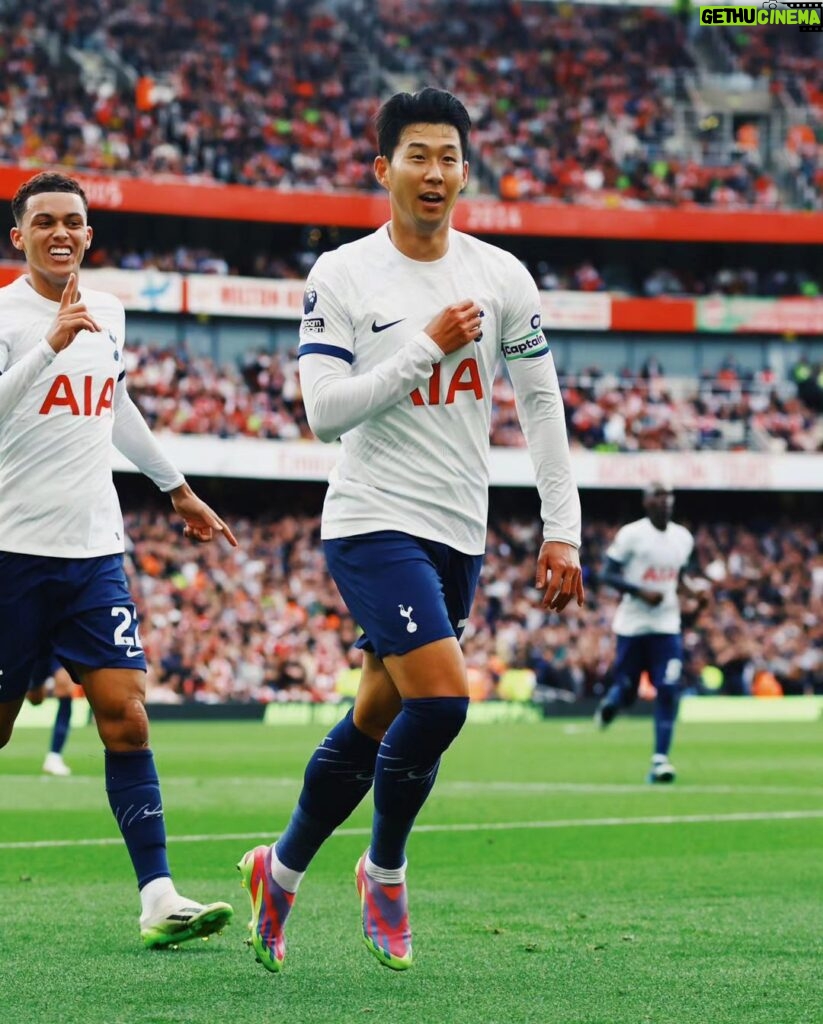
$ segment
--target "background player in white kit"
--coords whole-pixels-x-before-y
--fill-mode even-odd
[[[364,664],[355,707],[319,745],[308,765],[298,805],[276,847],[257,846],[238,864],[252,901],[251,945],[266,969],[280,971],[285,954],[283,928],[302,875],[322,842],[345,820],[375,782],[372,842],[355,867],[364,941],[379,962],[398,971],[412,966],[412,950],[405,882],[407,836],[435,780],[440,758],[462,727],[468,707],[468,684],[459,638],[467,621],[484,551],[487,524],[489,427],[492,383],[500,356],[507,360],[541,495],[545,540],[537,557],[536,582],[545,608],[561,612],[572,598],[584,601],[579,559],[580,503],[571,472],[562,398],[540,319],[540,299],[532,278],[513,255],[451,229],[450,213],[468,178],[467,148],[470,120],[464,106],[450,93],[430,88],[414,95],[397,93],[378,112],[376,177],[390,195],[391,221],[373,234],[320,257],[307,281],[299,351],[303,396],[312,429],[323,442],[342,437],[342,451],[328,487],[321,530],[330,571],[353,616],[363,629]]]
[[[643,504],[648,516],[620,528],[606,553],[607,561],[599,580],[624,594],[612,623],[616,636],[616,655],[612,670],[612,685],[598,707],[594,720],[602,728],[608,727],[621,709],[631,706],[637,696],[641,675],[645,671],[656,690],[654,721],[654,750],[648,781],[654,783],[671,783],[676,777],[669,756],[679,704],[683,657],[679,593],[686,593],[702,605],[707,600],[705,591],[697,591],[683,576],[693,565],[694,538],[684,526],[671,522],[675,499],[670,488],[656,481],[645,488]]]
[[[147,947],[166,946],[220,930],[233,914],[228,903],[200,904],[179,896],[171,882],[159,784],[148,740],[148,722],[144,706],[146,664],[135,611],[123,570],[124,530],[111,470],[112,443],[170,496],[173,507],[186,523],[186,534],[204,542],[220,532],[234,545],[233,533],[190,489],[180,472],[166,459],[126,391],[123,355],[125,320],[123,306],[113,295],[79,288],[79,269],[92,238],[86,198],[77,181],[57,173],[42,173],[23,184],[13,199],[12,245],[25,253],[29,272],[0,291],[0,694],[0,748],[8,743],[37,658],[52,651],[83,686],[105,748],[106,791],[135,870],[141,899],[140,936]]]

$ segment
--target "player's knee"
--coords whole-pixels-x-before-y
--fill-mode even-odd
[[[127,699],[116,705],[109,705],[103,712],[95,708],[95,718],[100,736],[106,748],[115,751],[139,750],[148,746],[149,731],[147,715],[142,700],[135,697]]]
[[[4,748],[9,742],[11,738],[13,727],[11,724],[7,725],[3,723],[0,723],[0,749]]]
[[[679,704],[679,691],[676,686],[663,684],[657,688],[657,702],[661,709],[671,712],[675,712]]]
[[[354,723],[359,731],[378,742],[382,740],[396,715],[390,715],[384,712],[366,709],[356,711],[354,717]]]
[[[58,698],[71,697],[74,692],[74,684],[68,672],[64,669],[60,669],[54,676],[54,696]]]
[[[469,703],[469,697],[437,697],[409,699],[403,701],[404,712],[417,718],[421,725],[424,725],[427,736],[443,751],[447,748],[460,732],[466,720]]]

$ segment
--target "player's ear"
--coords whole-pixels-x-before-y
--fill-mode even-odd
[[[86,234],[85,249],[88,250],[91,244],[93,236],[93,229],[88,225],[86,229]]]
[[[469,176],[469,165],[467,161],[463,161],[463,179],[462,183],[460,187],[460,191],[464,190],[468,184]]]
[[[13,246],[20,251],[24,251],[24,243],[22,233],[19,228],[15,226],[10,229],[10,238]]]
[[[374,161],[374,171],[376,179],[381,186],[388,189],[388,183],[389,161],[384,155],[378,155]]]

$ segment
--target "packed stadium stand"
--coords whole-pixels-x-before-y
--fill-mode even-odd
[[[592,366],[578,374],[561,375],[571,446],[617,451],[733,449],[823,451],[823,393],[816,382],[823,368],[812,366],[814,384],[800,395],[801,387],[794,380],[777,380],[773,374],[739,366],[733,356],[727,356],[716,372],[699,379],[665,377],[660,362],[648,360],[637,377],[627,371],[611,374]],[[152,428],[186,434],[211,434],[223,438],[242,436],[308,440],[312,437],[303,408],[295,353],[247,352],[239,366],[218,365],[208,358],[188,354],[184,349],[166,350],[138,344],[129,355],[130,391]],[[492,443],[501,446],[523,446],[511,383],[501,373],[493,391]]]
[[[434,81],[464,97],[476,123],[476,188],[509,199],[538,199],[554,202],[775,207],[783,203],[818,206],[819,46],[816,37],[793,39],[774,29],[754,29],[750,35],[695,30],[684,10],[492,0],[420,0],[411,19],[404,0],[288,3],[217,0],[205,8],[169,0],[126,6],[106,0],[67,4],[10,0],[0,13],[6,72],[0,127],[0,159],[36,165],[59,163],[79,170],[189,176],[281,188],[374,190],[372,117],[384,92]]]

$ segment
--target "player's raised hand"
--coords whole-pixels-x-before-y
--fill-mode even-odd
[[[468,299],[446,307],[426,326],[425,331],[447,355],[457,350],[470,342],[479,341],[482,336],[482,319],[485,311],[473,300]]]
[[[215,534],[222,534],[232,546],[237,547],[238,543],[231,530],[207,504],[197,497],[188,485],[185,483],[171,492],[171,498],[174,509],[185,522],[184,535],[199,543],[207,543],[214,539]]]
[[[77,274],[70,273],[60,300],[58,312],[46,335],[46,339],[55,352],[59,352],[70,345],[81,331],[86,330],[97,333],[101,329],[88,310],[84,303],[76,300]]]
[[[582,606],[584,602],[584,590],[578,550],[572,545],[557,541],[544,541],[539,552],[534,586],[545,591],[541,603],[543,608],[560,612],[565,608],[572,598],[576,598],[578,606]]]

